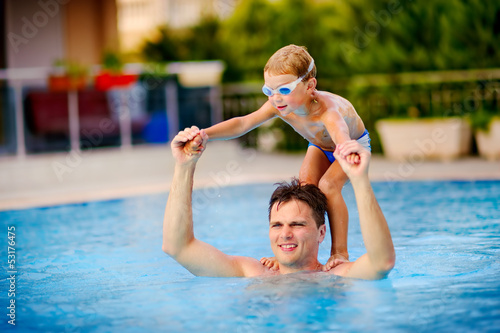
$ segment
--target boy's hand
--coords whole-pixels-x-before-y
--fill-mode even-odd
[[[198,127],[194,126],[191,127],[179,132],[172,140],[171,145],[172,153],[176,161],[181,164],[185,164],[191,162],[196,162],[201,156],[205,148],[206,143],[208,139],[207,134],[202,130],[200,131]]]
[[[335,254],[331,256],[327,262],[323,267],[322,270],[325,271],[325,272],[330,270],[338,265],[343,264],[341,263],[349,262],[349,260],[341,254]]]
[[[360,162],[360,158],[358,154],[356,153],[352,153],[346,157],[346,161],[351,164],[359,164]]]
[[[368,176],[368,167],[371,156],[371,153],[358,142],[355,140],[351,140],[337,146],[334,152],[334,156],[341,166],[343,170],[351,180],[363,176]],[[354,161],[358,160],[358,163],[350,163],[349,160]],[[355,154],[359,158],[350,157]]]
[[[275,271],[279,270],[279,264],[275,257],[267,258],[268,257],[264,257],[260,259],[260,262],[265,266],[269,268],[270,270]]]

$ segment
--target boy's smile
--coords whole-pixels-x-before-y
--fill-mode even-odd
[[[285,116],[285,114],[283,114],[283,112],[287,107],[287,105],[282,105],[284,106],[275,106],[277,110],[281,113],[282,113],[283,116]]]

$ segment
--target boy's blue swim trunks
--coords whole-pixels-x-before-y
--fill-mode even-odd
[[[370,142],[371,140],[369,136],[369,132],[365,129],[363,133],[357,140],[361,145],[371,151],[371,147]],[[323,152],[330,162],[331,163],[335,162],[335,158],[332,151],[326,151],[321,148],[318,146],[311,143],[309,143],[308,147],[311,146],[317,147],[319,149]]]

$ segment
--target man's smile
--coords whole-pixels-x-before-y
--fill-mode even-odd
[[[280,244],[282,245],[277,245],[284,251],[293,251],[296,247],[297,249],[297,244]]]

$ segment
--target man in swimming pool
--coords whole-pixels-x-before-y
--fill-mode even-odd
[[[362,120],[351,103],[344,98],[330,92],[317,90],[316,69],[314,60],[305,47],[291,44],[281,48],[270,57],[264,68],[264,85],[261,90],[269,98],[259,109],[243,116],[231,118],[205,129],[210,141],[232,139],[240,136],[263,124],[269,120],[279,118],[287,123],[309,143],[307,151],[299,172],[299,180],[318,186],[328,198],[327,212],[331,237],[331,245],[330,258],[324,266],[329,269],[349,260],[348,247],[348,210],[342,194],[342,189],[347,180],[347,176],[333,156],[336,145],[353,139],[357,140],[368,149],[370,149],[370,139],[369,134]],[[271,268],[280,267],[275,258],[262,258],[261,262]]]
[[[278,271],[272,270],[256,259],[248,257],[227,255],[214,247],[195,238],[193,231],[192,206],[192,193],[194,173],[197,162],[204,150],[208,137],[206,133],[194,126],[178,133],[171,143],[172,153],[176,162],[173,179],[166,207],[163,228],[163,250],[192,273],[197,276],[248,277],[285,274],[302,271],[323,271],[323,265],[317,260],[319,245],[326,235],[325,216],[327,204],[326,198],[315,185],[301,184],[296,180],[289,184],[282,184],[276,189],[271,198],[269,213],[269,234],[272,250],[279,264]],[[382,279],[392,270],[395,260],[395,252],[387,223],[375,197],[368,176],[368,167],[371,153],[354,139],[337,146],[334,154],[340,165],[351,181],[357,202],[362,233],[367,252],[355,261],[342,263],[324,273],[348,277],[367,279]],[[358,155],[356,162],[349,160],[353,153]]]

